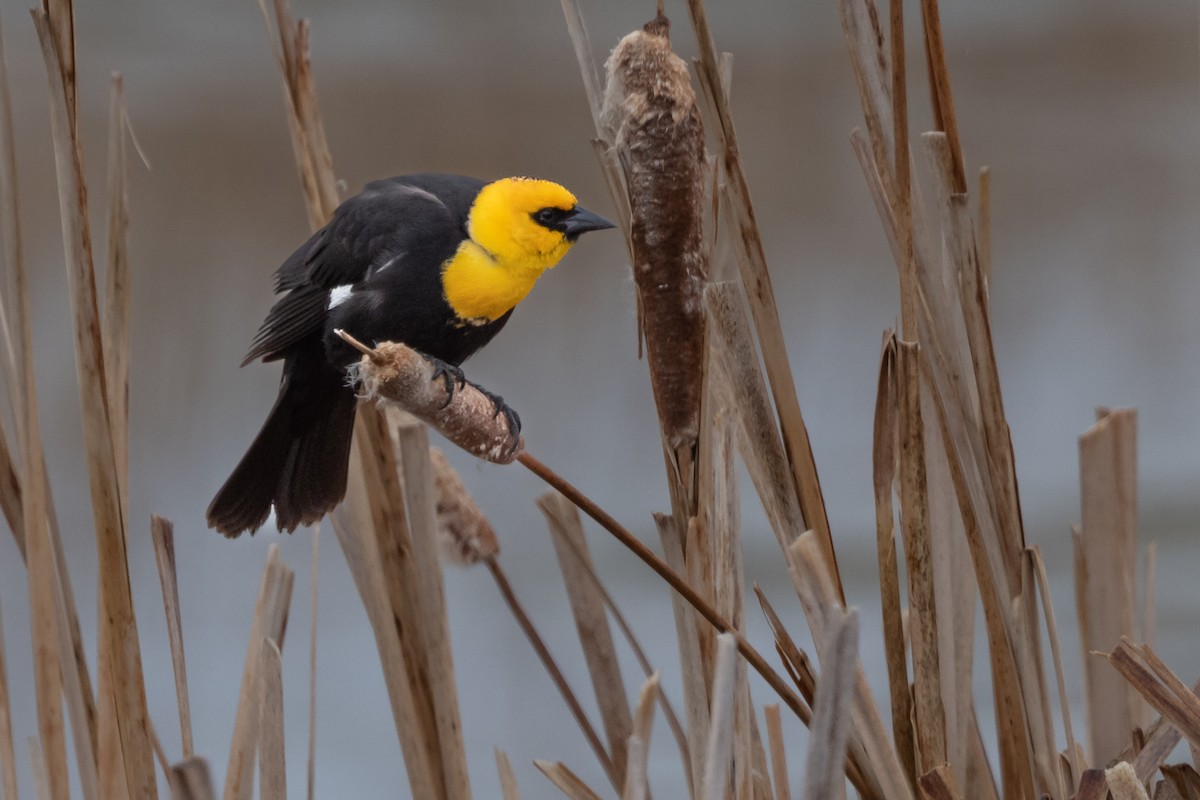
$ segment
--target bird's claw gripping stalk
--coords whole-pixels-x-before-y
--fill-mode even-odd
[[[460,367],[437,358],[426,355],[426,359],[434,368],[432,380],[440,378],[444,381],[447,396],[442,408],[448,407],[453,399],[456,388],[466,387],[467,380],[463,371]]]
[[[475,383],[470,384],[492,402],[495,411],[493,418],[503,415],[512,434],[513,450],[519,441],[522,424],[519,416],[515,410],[505,402],[502,397]]]

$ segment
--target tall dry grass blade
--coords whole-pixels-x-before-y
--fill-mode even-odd
[[[816,676],[807,654],[798,647],[760,587],[756,583],[754,590],[762,611],[775,638],[776,652],[784,662],[786,668],[807,704],[804,714],[799,717],[802,723],[807,726],[811,724],[811,706],[815,697]]]
[[[215,800],[216,796],[208,763],[204,758],[192,757],[173,766],[169,780],[172,800]]]
[[[805,777],[805,800],[835,800],[845,796],[845,758],[852,717],[844,712],[854,701],[855,672],[858,659],[858,613],[851,610],[833,616],[823,635],[827,637],[816,692],[816,701],[810,735]]]
[[[309,55],[307,21],[293,22],[287,0],[272,0],[274,27],[265,0],[259,0],[268,29],[274,28],[277,38],[273,45],[283,80],[294,151],[308,210],[310,225],[314,230],[323,226],[331,215],[338,202],[337,188],[332,169],[332,160],[325,136]]]
[[[782,721],[778,704],[769,704],[764,707],[764,713],[771,756],[772,775],[774,783],[774,795],[777,800],[791,800],[786,754],[782,730]]]
[[[102,325],[108,401],[118,484],[123,519],[128,513],[129,403],[131,284],[127,232],[129,220],[128,198],[126,188],[126,145],[127,117],[122,76],[114,72],[110,97],[109,140],[107,175],[107,188],[109,208],[107,254]]]
[[[308,723],[306,770],[306,800],[314,800],[315,794],[316,728],[317,696],[317,652],[319,551],[321,528],[319,524],[313,527],[312,540],[310,578],[310,603]]]
[[[53,800],[52,788],[47,771],[47,767],[37,737],[27,737],[27,746],[29,753],[31,770],[33,777],[38,800]]]
[[[74,319],[76,362],[99,563],[101,624],[99,633],[101,674],[99,696],[99,754],[102,784],[110,785],[111,769],[123,769],[129,792],[143,799],[156,797],[148,717],[136,625],[130,587],[121,496],[107,388],[82,165],[82,151],[74,118],[74,72],[72,32],[64,21],[70,17],[69,2],[56,10],[32,12],[41,43],[50,85],[52,127],[65,252]]]
[[[524,608],[517,598],[505,573],[495,558],[488,558],[485,562],[506,604],[551,678],[613,787],[619,791],[623,776],[616,771],[609,754],[574,692]]]
[[[503,749],[495,748],[494,753],[502,791],[502,800],[522,800],[513,769],[507,753]]]
[[[709,708],[698,633],[700,621],[681,595],[672,592],[671,598],[679,657],[685,710],[690,770],[689,780],[690,796],[695,798],[703,780],[705,733],[709,728]],[[657,513],[654,518],[662,547],[665,561],[677,573],[685,572],[684,544],[674,517]]]
[[[705,288],[704,301],[709,317],[709,356],[717,363],[709,368],[710,373],[719,370],[726,380],[718,380],[710,374],[710,380],[719,390],[727,389],[731,395],[725,402],[738,423],[740,451],[765,512],[780,545],[785,548],[803,531],[803,519],[783,443],[775,421],[740,292],[735,283],[711,283]]]
[[[862,749],[862,785],[855,785],[864,799],[870,797],[892,800],[912,800],[913,792],[872,698],[861,663],[855,666],[854,701],[849,709],[852,716],[851,742]],[[825,645],[828,640],[826,631],[834,618],[845,610],[829,574],[830,568],[814,531],[807,531],[788,550],[790,572],[822,664],[826,661]]]
[[[928,501],[924,457],[923,425],[920,408],[921,381],[918,346],[914,343],[897,341],[896,346],[896,371],[898,411],[898,437],[900,509],[908,584],[909,619],[912,645],[917,751],[923,774],[946,761],[946,736],[938,649],[937,612],[934,585],[931,536],[928,524]]]
[[[903,631],[897,548],[895,542],[893,496],[896,474],[899,423],[898,418],[899,406],[896,368],[897,344],[894,334],[887,337],[881,360],[875,408],[873,438],[873,476],[876,516],[876,538],[882,613],[884,648],[888,675],[893,737],[898,754],[910,780],[915,782],[917,774],[915,740],[912,724],[912,697],[909,686],[906,649]]]
[[[1013,601],[1014,614],[1020,639],[1018,645],[1018,667],[1026,705],[1030,710],[1028,717],[1035,785],[1039,793],[1054,796],[1066,796],[1066,789],[1059,766],[1059,754],[1054,734],[1050,698],[1043,665],[1045,661],[1042,644],[1042,634],[1039,622],[1037,581],[1036,570],[1031,551],[1027,549],[1025,553],[1021,593]]]
[[[284,640],[294,574],[282,561],[277,544],[272,544],[268,551],[254,612],[244,665],[223,796],[224,800],[249,800],[253,793],[256,746],[258,739],[260,686],[259,682],[261,643],[265,637],[281,644]]]
[[[627,743],[632,731],[632,718],[610,628],[608,624],[603,597],[588,576],[592,571],[590,556],[577,509],[564,497],[556,493],[547,493],[538,497],[536,502],[546,519],[569,601],[608,742],[608,749],[615,771],[622,776],[627,774]]]
[[[621,800],[646,800],[649,796],[648,776],[648,755],[656,700],[661,691],[659,673],[655,672],[644,684],[640,692],[630,736],[628,740],[628,763]]]
[[[631,237],[634,276],[653,389],[666,451],[674,462],[672,474],[680,481],[689,515],[696,511],[694,478],[685,468],[694,462],[699,433],[705,336],[702,292],[708,277],[708,254],[704,244],[704,205],[706,169],[703,127],[686,63],[671,50],[668,19],[659,17],[621,39],[607,61],[604,106],[601,115],[624,170],[632,216]]]
[[[596,572],[583,542],[577,542],[572,539],[562,539],[563,543],[579,569],[579,577],[591,585],[621,632],[645,676],[649,678],[656,672],[624,615],[613,599]],[[440,503],[448,501],[448,495],[453,496],[461,489],[462,495],[459,499],[449,500],[453,507],[461,508],[469,502],[473,510],[460,514],[465,518],[477,518],[478,522],[465,524],[469,528],[484,526],[494,548],[491,552],[481,552],[473,545],[456,545],[453,549],[460,553],[466,550],[477,553],[479,557],[465,559],[465,563],[471,564],[496,555],[499,547],[491,528],[459,482],[459,489],[444,490],[439,479],[439,521],[443,512]],[[669,700],[664,693],[658,692],[656,696],[669,726],[676,740],[686,772],[690,775],[691,770],[687,736]],[[444,465],[444,458],[436,448],[431,448],[431,454],[436,470],[441,459]],[[454,527],[462,527],[465,519],[459,519]],[[444,531],[447,525],[440,521]],[[457,474],[452,477],[457,481]]]
[[[435,780],[428,743],[418,720],[413,685],[395,617],[383,560],[376,537],[365,531],[351,531],[348,526],[346,508],[365,507],[365,485],[351,480],[343,510],[335,511],[332,520],[334,529],[359,593],[375,636],[396,730],[402,750],[410,788],[414,797],[436,797]]]
[[[699,47],[698,75],[702,89],[716,117],[715,134],[726,179],[723,201],[735,220],[738,262],[759,340],[787,454],[806,526],[817,531],[826,553],[826,561],[832,566],[839,596],[844,598],[831,534],[810,441],[800,408],[764,251],[740,158],[731,112],[726,96],[720,89],[720,67],[702,0],[688,0],[688,8]]]
[[[1130,744],[1129,732],[1139,717],[1139,702],[1129,686],[1102,661],[1089,656],[1090,652],[1111,650],[1123,636],[1133,636],[1136,617],[1136,536],[1137,526],[1136,457],[1136,411],[1128,409],[1098,413],[1099,420],[1079,439],[1082,522],[1077,543],[1076,591],[1083,659],[1091,763],[1106,764]]]
[[[701,800],[722,800],[729,790],[729,774],[733,752],[732,747],[734,720],[736,641],[729,633],[722,633],[717,638],[717,654],[710,705],[711,712],[704,761],[704,775],[700,793]]]
[[[20,371],[19,381],[11,384],[18,401],[14,410],[22,454],[20,484],[22,492],[22,533],[13,533],[26,560],[36,704],[40,747],[35,744],[38,761],[47,760],[49,771],[42,769],[38,792],[57,800],[67,797],[65,739],[61,701],[62,684],[56,626],[55,574],[53,544],[46,520],[48,493],[38,414],[33,361],[28,279],[22,252],[13,128],[6,69],[2,81],[2,166],[0,170],[3,210],[0,220],[6,266],[9,271]]]
[[[280,649],[272,639],[265,637],[261,641],[258,668],[258,698],[259,710],[258,733],[259,792],[260,800],[287,800],[284,740],[283,680]]]
[[[1081,775],[1086,766],[1080,759],[1080,750],[1074,732],[1066,689],[1065,675],[1056,620],[1051,599],[1048,579],[1040,548],[1035,546],[1030,552],[1050,644],[1060,708],[1067,748],[1067,757],[1071,765],[1073,775],[1077,776]]]
[[[945,133],[953,160],[954,191],[959,194],[966,194],[967,187],[956,114],[953,102],[941,29],[938,0],[922,0],[921,4],[927,60],[929,66],[932,101],[936,128]]]
[[[974,715],[974,653],[978,591],[963,522],[940,425],[936,423],[938,414],[931,388],[926,380],[921,393],[922,420],[926,420],[924,434],[930,529],[932,535],[934,592],[937,599],[938,643],[943,701],[946,723],[946,754],[956,786],[973,790],[969,775],[989,773],[988,765],[975,763],[975,755],[970,745]]]
[[[439,537],[436,514],[433,472],[429,456],[430,449],[427,430],[422,423],[403,424],[398,430],[400,455],[403,464],[405,503],[408,512],[412,537],[411,554],[420,600],[421,624],[417,632],[423,639],[423,652],[428,664],[430,699],[434,711],[445,797],[468,799],[471,795],[462,730],[441,567],[438,557]]]
[[[151,534],[161,586],[174,674],[183,756],[185,760],[193,757],[194,749],[183,635],[178,590],[178,584],[173,535],[173,525],[171,521],[158,515],[151,515]]]
[[[776,641],[776,649],[801,694],[809,705],[800,719],[807,727],[813,723],[811,707],[815,699],[816,677],[808,656],[797,646],[761,589],[756,585],[754,590]],[[846,765],[846,775],[863,797],[878,797],[878,786],[870,782],[864,773],[864,765],[870,766],[870,760],[862,743],[856,732],[852,731],[848,746],[848,755]],[[773,752],[772,757],[777,764],[779,760]],[[781,778],[786,781],[786,772]],[[781,776],[776,775],[777,782]]]
[[[864,144],[872,162],[880,167],[878,175],[884,206],[890,210],[893,205],[895,194],[891,171],[885,168],[894,151],[892,113],[890,51],[883,47],[884,37],[874,0],[839,0],[838,7],[844,37],[851,55],[851,62],[868,131]]]
[[[371,620],[389,688],[389,696],[414,796],[441,797],[445,789],[437,729],[437,712],[431,707],[428,669],[415,639],[418,623],[413,566],[402,558],[401,540],[408,541],[408,527],[396,472],[396,459],[382,412],[367,404],[359,408],[355,426],[355,455],[351,459],[351,487],[344,508],[355,524],[344,524],[335,517],[335,528]],[[274,21],[263,2],[264,18],[278,36],[275,52],[284,83],[289,123],[311,228],[324,226],[337,204],[337,186],[319,109],[308,51],[308,24],[304,21],[293,23],[285,0],[273,0]],[[462,771],[450,764],[448,771],[456,775]],[[461,778],[450,777],[452,784]]]
[[[79,671],[75,669],[68,655],[71,650],[67,603],[62,591],[61,566],[56,560],[54,567],[55,632],[58,639],[63,694],[71,725],[80,789],[85,800],[100,800],[103,796],[99,778],[98,753],[91,735],[88,716],[90,697],[86,696]]]
[[[592,141],[610,197],[617,211],[616,219],[624,234],[624,239],[632,264],[633,256],[631,235],[632,217],[629,196],[624,184],[624,172],[613,144],[614,133],[602,118],[603,86],[600,73],[593,59],[593,49],[584,22],[578,0],[561,0],[561,5],[578,63],[597,135]],[[637,336],[638,358],[642,356],[641,310],[639,307]]]
[[[397,679],[403,677],[407,685],[394,688],[407,696],[400,705],[404,709],[406,730],[400,731],[402,748],[408,742],[417,749],[405,751],[405,761],[421,760],[419,771],[433,783],[431,791],[442,792],[444,788],[437,714],[433,703],[429,662],[424,651],[422,595],[413,556],[413,537],[407,513],[396,444],[392,440],[393,426],[383,409],[361,404],[356,422],[356,435],[360,454],[361,480],[352,479],[357,491],[348,494],[342,513],[361,522],[343,532],[371,540],[364,545],[378,560],[377,569],[388,604],[368,615],[373,624],[389,629],[384,636],[397,635],[404,664],[383,666]],[[358,563],[358,559],[347,556],[348,563]],[[343,552],[351,546],[342,540]]]
[[[892,154],[892,167],[895,177],[894,212],[898,237],[900,278],[901,334],[905,341],[912,342],[920,341],[917,331],[919,303],[914,245],[913,214],[912,201],[913,193],[911,180],[903,14],[903,0],[889,0],[889,38],[892,60],[891,76],[894,150]]]
[[[600,796],[584,784],[584,782],[568,768],[561,763],[535,760],[534,765],[565,795],[572,800],[601,800]]]
[[[713,382],[722,378],[710,373],[704,411],[699,463],[700,511],[706,523],[707,557],[714,607],[739,630],[745,627],[745,581],[735,442],[739,437],[734,413],[718,395],[729,396],[729,392],[714,389]],[[746,664],[739,659],[735,669],[735,698],[732,784],[735,797],[769,799],[771,795],[767,759],[747,679]]]
[[[18,800],[17,767],[12,722],[12,709],[7,670],[7,661],[3,630],[3,616],[0,612],[0,786],[4,787],[1,796],[9,800]]]
[[[994,501],[993,511],[998,535],[1003,546],[1000,552],[1007,570],[1009,595],[1014,595],[1020,587],[1021,557],[1025,542],[1016,486],[1014,460],[1008,426],[1005,416],[984,285],[981,279],[974,234],[965,191],[956,188],[954,144],[945,133],[931,132],[923,135],[930,164],[937,179],[935,183],[943,218],[943,236],[958,291],[958,306],[961,312],[977,395],[974,400],[977,404],[987,458],[981,461],[981,473],[986,475]]]

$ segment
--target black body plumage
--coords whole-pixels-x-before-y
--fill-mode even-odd
[[[345,494],[349,451],[357,402],[344,370],[360,356],[332,332],[342,328],[364,342],[398,341],[452,365],[459,365],[496,335],[512,312],[493,320],[461,320],[447,302],[440,277],[442,267],[467,237],[469,211],[485,182],[464,176],[416,174],[372,182],[360,193],[339,205],[330,222],[293,253],[276,272],[276,293],[284,293],[267,315],[244,362],[284,360],[279,396],[257,438],[207,509],[208,524],[230,536],[261,527],[274,507],[278,529],[289,531],[315,521],[335,506]]]

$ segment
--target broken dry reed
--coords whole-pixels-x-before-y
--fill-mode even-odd
[[[262,800],[287,800],[284,740],[283,688],[281,654],[278,646],[272,638],[263,637],[258,658],[259,708],[258,736],[259,796]]]
[[[547,493],[536,499],[537,504],[546,518],[570,605],[608,742],[608,750],[616,776],[625,775],[627,770],[627,743],[632,731],[632,718],[603,599],[595,584],[586,577],[592,570],[581,523],[573,505],[563,496],[556,493]]]
[[[162,591],[175,682],[183,758],[190,759],[194,754],[194,749],[187,676],[179,601],[172,521],[158,515],[151,515],[151,534]]]
[[[710,701],[710,723],[707,736],[703,780],[700,793],[701,800],[719,800],[726,796],[729,772],[733,755],[732,746],[734,720],[735,678],[737,641],[731,633],[723,633],[717,636],[717,644],[712,693]]]
[[[1095,426],[1079,438],[1079,445],[1082,518],[1078,534],[1074,537],[1077,601],[1088,714],[1088,747],[1091,764],[1106,764],[1130,745],[1130,730],[1140,722],[1140,703],[1132,687],[1101,660],[1089,656],[1090,652],[1111,650],[1121,638],[1135,636],[1136,604],[1135,578],[1137,561],[1136,542],[1137,506],[1136,477],[1136,413],[1129,409],[1111,411],[1099,409]]]
[[[648,774],[648,756],[656,701],[661,693],[659,673],[655,672],[644,683],[640,692],[633,717],[632,730],[628,740],[628,763],[621,800],[645,800],[649,797]]]
[[[224,800],[249,800],[253,792],[255,762],[259,737],[262,669],[261,655],[263,639],[269,639],[281,647],[284,640],[294,577],[294,573],[281,561],[278,544],[272,544],[269,548],[259,589],[245,659],[223,795]]]
[[[810,727],[810,742],[805,773],[805,800],[834,800],[844,795],[844,765],[851,718],[845,711],[853,703],[854,677],[858,655],[858,614],[851,610],[834,616],[831,627],[826,632],[829,639],[826,645],[821,674],[816,687],[816,702]]]

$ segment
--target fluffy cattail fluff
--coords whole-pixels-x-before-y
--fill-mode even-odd
[[[631,236],[633,266],[653,388],[664,436],[671,451],[694,444],[698,436],[704,349],[703,290],[708,270],[703,228],[707,168],[702,124],[686,63],[670,50],[668,19],[660,15],[640,29],[623,37],[608,59],[603,119],[623,166],[632,213]]]
[[[499,550],[499,543],[493,528],[466,489],[460,477],[439,449],[429,448],[436,492],[436,509],[440,549],[444,557],[454,563],[466,566],[497,556]]]

